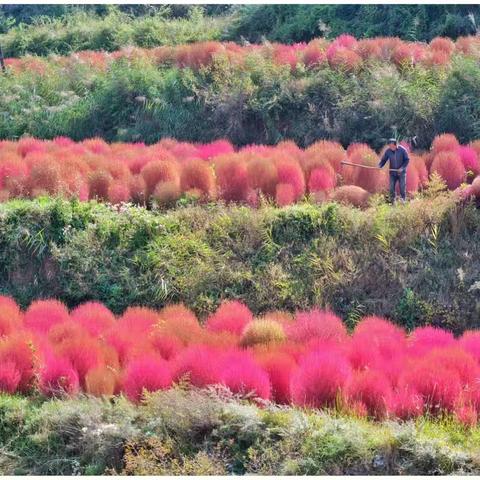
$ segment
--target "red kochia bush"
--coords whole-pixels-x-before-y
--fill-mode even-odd
[[[417,417],[423,414],[424,410],[423,398],[417,393],[406,388],[403,388],[396,391],[392,400],[391,410],[394,415],[400,419],[405,420]]]
[[[249,189],[247,167],[246,163],[236,157],[219,157],[215,162],[215,168],[216,178],[220,196],[227,202],[235,201],[239,202],[246,201],[248,190]]]
[[[107,194],[109,202],[113,204],[118,204],[124,202],[128,202],[130,199],[130,188],[127,182],[120,180],[114,180],[109,186]]]
[[[252,189],[261,191],[265,196],[274,197],[276,193],[276,187],[278,179],[278,175],[277,168],[270,159],[262,158],[257,157],[249,161],[247,165],[247,169],[249,185]]]
[[[34,353],[29,336],[23,332],[19,332],[0,340],[0,365],[9,363],[13,363],[20,374],[20,379],[18,385],[18,390],[21,392],[27,392],[32,385],[34,373]]]
[[[158,313],[150,308],[142,307],[128,307],[120,318],[117,323],[117,328],[125,331],[132,335],[142,335],[149,332],[159,323],[160,319]]]
[[[39,377],[39,388],[41,393],[46,396],[54,396],[75,395],[79,390],[79,380],[76,372],[68,360],[52,356],[48,356],[45,363],[44,367],[41,369]]]
[[[276,161],[278,184],[286,184],[292,186],[294,201],[297,201],[305,192],[305,181],[304,174],[300,166],[296,161],[289,159],[280,159]]]
[[[18,306],[10,297],[0,296],[0,337],[8,335],[18,330],[22,327],[23,321],[23,316]]]
[[[366,407],[368,414],[376,418],[381,419],[387,415],[392,401],[392,391],[389,383],[385,376],[379,372],[368,370],[354,372],[347,384],[346,391],[346,395],[349,403],[361,402]]]
[[[259,364],[268,374],[271,386],[272,398],[275,402],[282,404],[288,404],[290,401],[290,384],[292,372],[293,372],[297,365],[294,359],[289,354],[279,351],[266,352],[259,353],[256,357]]]
[[[431,173],[436,172],[445,180],[448,188],[453,190],[459,186],[465,179],[466,174],[464,166],[458,153],[453,151],[442,151],[434,157],[431,167]]]
[[[455,341],[452,333],[435,327],[421,327],[414,330],[413,331],[409,339],[409,350],[411,355],[418,356],[423,356],[431,349],[445,347],[454,345]]]
[[[308,185],[308,190],[313,193],[316,192],[329,192],[335,187],[336,183],[336,179],[334,174],[331,170],[326,167],[319,166],[312,170],[309,180]]]
[[[244,304],[238,301],[224,301],[214,313],[208,317],[205,325],[206,329],[215,332],[229,332],[237,335],[241,335],[246,325],[253,320],[253,315],[249,308]]]
[[[166,360],[170,360],[176,356],[182,350],[183,346],[180,340],[175,337],[165,335],[158,331],[153,331],[149,336],[149,344],[153,347],[154,351],[160,355]]]
[[[271,388],[269,378],[267,373],[253,361],[252,357],[248,354],[242,351],[229,353],[222,360],[223,366],[221,375],[223,384],[229,388],[233,393],[244,394],[252,394],[258,397],[266,400],[270,398],[271,394]]]
[[[436,363],[437,364],[443,366],[444,369],[453,371],[454,373],[458,375],[463,385],[472,387],[475,386],[480,378],[480,367],[472,355],[455,345],[430,351],[424,358]]]
[[[21,375],[18,369],[16,364],[12,361],[6,361],[0,363],[0,393],[5,393],[14,394],[18,387],[21,379]]]
[[[355,369],[373,368],[385,374],[391,383],[395,385],[402,370],[406,353],[406,339],[404,331],[382,318],[373,316],[363,318],[357,325],[350,342],[348,357]]]
[[[182,304],[174,304],[166,307],[159,312],[160,321],[158,325],[161,332],[166,335],[173,336],[180,340],[183,344],[187,344],[191,341],[200,337],[202,333],[202,329],[194,313]]]
[[[283,207],[291,204],[295,202],[295,192],[294,188],[291,184],[283,183],[279,183],[276,187],[275,200],[278,206]]]
[[[325,50],[325,46],[323,42],[318,39],[314,39],[308,43],[303,53],[303,62],[307,67],[312,68],[317,67],[324,63],[326,59]]]
[[[199,157],[205,160],[209,159],[216,156],[226,154],[233,153],[234,150],[232,144],[227,140],[218,140],[208,144],[200,145],[197,148]]]
[[[215,197],[215,181],[212,168],[208,163],[200,160],[192,160],[183,165],[181,172],[181,187],[184,192],[191,190],[199,190],[205,198],[209,199]]]
[[[301,360],[297,370],[293,373],[291,381],[291,390],[292,400],[295,405],[319,408],[326,406],[333,407],[341,394],[350,375],[351,371],[349,364],[342,356],[337,353],[328,350],[310,353]]]
[[[147,164],[141,171],[141,175],[145,181],[147,198],[151,195],[159,183],[172,182],[177,185],[180,183],[180,176],[178,166],[172,161],[157,160]]]
[[[381,170],[362,168],[356,168],[354,175],[354,183],[358,186],[366,190],[371,193],[377,193],[386,190],[387,184],[387,177],[385,168]],[[377,167],[378,163],[378,156],[374,151],[367,147],[357,148],[353,153],[350,154],[349,159],[352,163],[373,167]]]
[[[293,341],[303,343],[313,339],[319,339],[328,342],[338,343],[347,340],[347,331],[341,319],[329,311],[321,311],[316,309],[306,312],[300,312],[296,314],[295,322],[287,326],[287,336]]]
[[[88,371],[99,366],[103,360],[102,352],[97,341],[87,337],[78,337],[74,338],[68,339],[61,344],[56,350],[59,356],[68,360],[77,373],[79,381],[82,387],[84,387],[85,377]]]
[[[112,181],[112,176],[107,171],[103,170],[97,170],[89,174],[88,180],[89,198],[91,199],[108,200],[108,193],[110,185]]]
[[[474,176],[480,174],[480,164],[477,153],[473,147],[467,146],[460,146],[457,151],[462,161],[465,170],[470,173]]]
[[[117,390],[117,383],[118,379],[116,374],[111,367],[101,365],[89,371],[86,376],[85,381],[85,390],[88,394],[93,395],[98,397],[103,396],[111,396],[115,394]]]
[[[338,202],[354,206],[359,208],[363,208],[368,206],[368,202],[370,195],[367,191],[360,187],[353,185],[344,185],[334,190],[332,194],[331,199]]]
[[[426,409],[433,413],[437,413],[443,411],[453,411],[462,391],[462,385],[459,375],[454,370],[448,369],[431,358],[422,358],[408,364],[399,381],[399,386],[419,394],[422,398]]]
[[[459,142],[453,134],[442,134],[436,137],[435,137],[432,143],[432,150],[435,155],[441,152],[452,151],[457,151],[459,146]]]
[[[115,317],[111,311],[101,303],[92,301],[83,304],[74,309],[71,313],[71,318],[85,329],[91,335],[95,337],[99,335],[115,325]]]
[[[173,363],[173,377],[175,381],[185,378],[193,385],[197,387],[203,387],[221,382],[221,371],[220,352],[212,347],[198,345],[189,347],[181,352],[175,359]]]
[[[56,300],[40,300],[32,303],[25,313],[24,321],[25,327],[33,331],[46,335],[52,326],[67,321],[69,317],[68,311],[62,303]]]
[[[472,357],[476,359],[477,362],[480,362],[480,331],[465,331],[458,341],[460,347],[465,351],[469,353]]]
[[[167,362],[159,357],[149,356],[133,360],[128,364],[123,378],[122,389],[128,399],[134,402],[139,402],[144,391],[151,392],[168,388],[172,382],[172,376]]]

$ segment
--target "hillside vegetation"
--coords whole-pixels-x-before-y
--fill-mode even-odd
[[[0,37],[0,44],[6,57],[18,57],[28,54],[44,56],[51,54],[64,55],[83,50],[93,50],[114,51],[126,46],[134,46],[149,48],[164,45],[171,45],[212,40],[219,40],[226,25],[226,19],[220,16],[216,17],[204,15],[202,8],[191,8],[186,16],[173,19],[169,14],[169,9],[156,9],[151,15],[133,16],[114,9],[105,16],[96,16],[91,13],[78,10],[59,18],[46,16],[39,19],[31,27],[21,24],[10,29]]]
[[[184,207],[164,213],[126,206],[115,208],[93,202],[80,203],[60,200],[12,201],[0,205],[0,288],[2,293],[11,295],[25,306],[37,298],[57,297],[73,307],[87,300],[100,300],[117,313],[134,304],[156,307],[181,301],[201,315],[212,312],[224,298],[243,300],[256,314],[279,309],[291,311],[315,306],[332,308],[352,325],[364,314],[384,315],[407,327],[430,324],[460,332],[478,324],[480,307],[478,270],[480,215],[473,205],[461,206],[447,193],[428,196],[428,192],[404,206],[375,205],[365,211],[330,203],[319,206],[303,204],[282,209],[266,206],[257,210],[240,206],[227,207],[217,204]]]
[[[480,16],[480,9],[478,5],[391,5],[387,4],[377,5],[352,4],[354,5],[243,5],[230,26],[229,34],[232,39],[243,37],[251,41],[259,41],[263,38],[287,43],[305,41],[321,36],[332,38],[347,32],[359,38],[382,36],[398,37],[407,40],[429,41],[438,36],[446,36],[454,39],[463,35],[471,35],[477,33]]]
[[[146,50],[126,49],[109,55],[96,52],[84,52],[67,57],[7,59],[7,73],[0,76],[0,138],[16,139],[27,134],[46,139],[61,135],[68,136],[76,140],[98,136],[110,141],[141,141],[152,143],[164,137],[201,142],[227,138],[236,145],[255,143],[273,144],[288,138],[304,147],[321,138],[339,140],[344,146],[359,141],[379,149],[391,135],[414,139],[418,148],[428,148],[437,133],[452,132],[463,144],[479,137],[480,85],[479,49],[477,37],[461,38],[454,43],[446,39],[438,39],[429,45],[404,43],[397,39],[382,39],[359,41],[345,35],[330,43],[319,40],[304,45],[290,46],[279,44],[241,47],[231,43],[207,42]]]

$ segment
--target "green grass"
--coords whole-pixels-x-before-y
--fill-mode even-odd
[[[111,401],[84,397],[70,400],[29,400],[18,397],[0,396],[0,416],[2,423],[0,434],[0,473],[5,474],[101,474],[106,473],[139,474],[260,474],[264,475],[287,474],[305,475],[334,474],[409,474],[413,475],[454,474],[478,474],[480,470],[479,428],[466,428],[449,418],[434,420],[422,417],[414,421],[403,422],[391,421],[377,422],[334,413],[270,406],[260,409],[238,398],[207,391],[177,389],[150,395],[144,404],[134,407],[122,398]]]
[[[421,196],[404,206],[392,207],[379,203],[364,211],[332,203],[320,205],[304,203],[280,209],[267,204],[257,210],[242,206],[226,206],[221,204],[189,205],[166,211],[151,211],[131,206],[116,208],[94,202],[82,203],[57,199],[15,200],[0,205],[0,292],[13,296],[25,307],[38,298],[57,297],[72,307],[89,300],[100,300],[117,313],[134,304],[159,308],[170,303],[183,302],[202,317],[215,309],[223,299],[240,299],[257,314],[278,309],[292,311],[314,307],[333,308],[352,328],[361,316],[368,314],[384,315],[408,328],[427,323],[448,328],[458,333],[478,325],[480,302],[475,284],[478,280],[480,245],[477,241],[480,229],[480,211],[473,206],[456,205],[452,195],[445,193],[432,198]]]

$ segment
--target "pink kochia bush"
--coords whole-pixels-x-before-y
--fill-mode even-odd
[[[82,393],[99,396],[124,395],[134,403],[141,402],[146,393],[170,388],[176,384],[198,388],[221,386],[234,394],[253,399],[310,408],[330,408],[378,419],[393,418],[410,419],[426,413],[433,415],[449,414],[467,426],[475,425],[480,411],[480,331],[468,331],[456,339],[450,332],[429,326],[418,328],[409,333],[382,317],[368,316],[361,319],[351,333],[332,311],[316,309],[294,313],[265,312],[257,319],[247,306],[236,300],[223,301],[214,313],[200,321],[184,304],[170,305],[158,311],[143,307],[131,307],[117,317],[99,302],[88,302],[70,311],[57,300],[35,301],[24,313],[11,298],[0,296],[0,392],[8,394],[40,394],[49,397],[73,396]],[[13,324],[3,320],[12,314]],[[256,340],[246,342],[246,337]]]
[[[76,143],[64,137],[46,141],[25,137],[18,141],[0,141],[0,202],[16,197],[33,198],[44,195],[59,195],[84,201],[94,199],[114,204],[127,203],[165,208],[173,206],[184,194],[202,202],[210,201],[239,202],[256,208],[264,197],[282,207],[300,201],[306,196],[319,203],[329,199],[359,207],[365,207],[371,194],[388,192],[388,165],[382,170],[376,168],[384,149],[377,153],[366,144],[356,143],[345,149],[335,141],[319,140],[303,150],[291,141],[283,141],[274,146],[250,145],[236,150],[227,140],[220,140],[207,144],[194,144],[166,139],[152,145],[120,143],[110,144],[95,138]],[[435,138],[430,152],[410,152],[411,159],[407,176],[407,190],[411,196],[427,184],[430,174],[439,174],[450,189],[455,189],[465,182],[472,183],[471,194],[478,197],[478,186],[474,179],[480,174],[479,141],[462,146],[453,134],[443,134]],[[358,164],[369,169],[342,164],[343,162]],[[343,41],[334,48],[342,52],[344,48]],[[53,318],[42,320],[46,329]]]
[[[261,61],[269,59],[275,64],[296,72],[300,65],[308,69],[330,69],[353,73],[376,62],[388,63],[397,68],[414,67],[419,66],[430,69],[438,69],[448,66],[455,55],[462,55],[479,60],[480,41],[477,36],[460,37],[454,42],[447,38],[435,38],[429,44],[405,41],[390,37],[382,37],[359,40],[350,35],[343,34],[329,42],[322,38],[314,39],[308,43],[301,42],[290,45],[275,43],[239,45],[233,42],[207,41],[174,46],[162,46],[150,49],[129,46],[114,52],[80,51],[68,56],[58,56],[48,59],[30,56],[19,58],[7,58],[4,63],[13,73],[31,71],[38,75],[45,75],[52,64],[70,71],[80,65],[96,71],[105,71],[114,61],[134,62],[140,60],[153,66],[172,65],[178,68],[189,68],[196,70],[212,64],[215,60],[222,59],[236,65],[244,65],[249,61]],[[207,158],[214,153],[228,151],[228,146],[220,140],[201,152],[201,158]],[[25,143],[25,151],[36,151],[35,147]],[[101,144],[96,144],[96,152],[101,152],[103,148]],[[68,145],[68,141],[62,138],[61,145]]]

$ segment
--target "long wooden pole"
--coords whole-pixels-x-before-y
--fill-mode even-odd
[[[369,169],[380,169],[380,167],[376,166],[370,166],[359,164],[354,163],[350,162],[342,161],[341,164],[344,165],[354,166],[357,167]],[[390,171],[398,172],[402,171],[402,169],[390,169]]]

